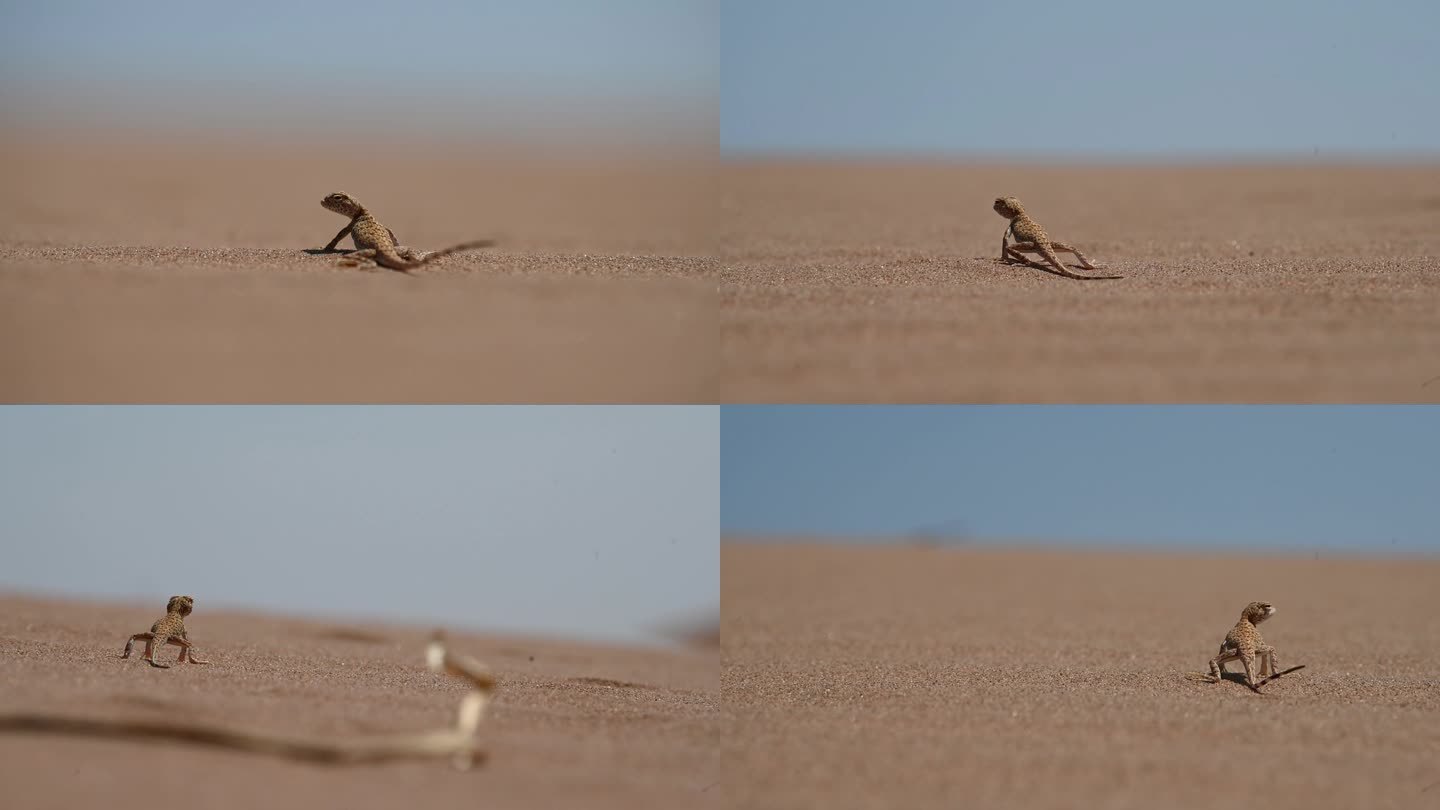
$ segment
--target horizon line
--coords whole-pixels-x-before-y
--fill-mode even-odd
[[[1322,553],[1388,559],[1411,558],[1440,559],[1440,548],[1418,548],[1411,544],[1360,545],[1339,543],[1303,543],[1294,541],[1177,539],[1160,541],[1119,538],[1104,540],[1077,538],[1049,538],[1018,536],[941,534],[914,532],[890,534],[858,533],[772,532],[731,531],[722,529],[720,544],[781,545],[822,545],[854,548],[880,546],[922,548],[942,550],[1025,551],[1145,552],[1185,553],[1249,552],[1257,556],[1317,556]]]

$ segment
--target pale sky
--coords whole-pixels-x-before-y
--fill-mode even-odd
[[[722,529],[726,534],[781,535],[891,539],[928,535],[963,541],[1214,548],[1233,547],[1294,552],[1343,551],[1365,554],[1440,554],[1440,406],[1103,406],[793,407],[741,406],[722,410]]]
[[[1,590],[161,604],[172,594],[190,593],[206,608],[232,607],[426,623],[484,631],[651,643],[667,628],[718,616],[719,418],[717,407],[283,407],[8,407],[0,408]]]
[[[1440,58],[1433,32],[1440,29],[1440,5],[1429,0],[1374,0],[1364,3],[1220,0],[1204,4],[1155,3],[1144,0],[1035,0],[1023,4],[942,0],[538,0],[519,2],[328,0],[298,3],[256,0],[238,14],[232,5],[165,0],[136,4],[85,0],[0,0],[0,121],[6,127],[72,126],[220,132],[228,136],[465,138],[584,139],[588,142],[719,144],[723,154],[881,155],[978,157],[1163,158],[1440,159]]]
[[[715,0],[526,0],[522,2],[418,0],[396,3],[377,0],[253,0],[242,5],[175,0],[123,4],[104,0],[0,0],[0,121],[10,127],[76,126],[218,132],[231,137],[325,135],[338,142],[359,135],[422,138],[562,138],[580,135],[588,142],[703,138],[713,144],[718,72]]]
[[[1421,154],[1440,160],[1440,4],[1432,0],[1155,2],[1148,0],[985,2],[937,0],[726,0],[721,6],[721,148],[725,154],[917,155],[1087,158],[1181,157],[1384,158]]]

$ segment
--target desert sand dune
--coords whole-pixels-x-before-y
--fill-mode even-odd
[[[722,549],[723,697],[732,724],[725,734],[724,767],[735,806],[779,808],[1080,807],[1206,807],[1258,800],[1274,808],[1344,807],[1405,808],[1434,803],[1440,779],[1440,560],[1366,560],[1318,554],[1263,557],[1120,551],[1099,552],[726,543]],[[1279,612],[1262,626],[1283,667],[1306,665],[1252,693],[1238,682],[1196,683],[1185,674],[1202,671],[1244,605],[1254,599],[1272,602]]]
[[[1076,402],[1440,402],[1440,166],[1044,166],[734,160],[724,167],[721,374],[726,402]],[[1077,282],[1035,269],[996,264],[1006,223],[990,209],[994,198],[1017,195],[1053,237],[1073,244],[1122,280]]]
[[[634,648],[514,637],[486,638],[450,632],[451,648],[486,663],[499,679],[499,688],[478,736],[489,762],[472,772],[456,771],[444,760],[378,765],[326,766],[172,743],[145,743],[0,732],[0,783],[5,785],[8,807],[151,807],[162,798],[184,796],[186,806],[215,808],[318,804],[365,808],[411,806],[598,807],[721,807],[716,739],[719,730],[718,669],[714,650]],[[119,655],[126,638],[154,621],[153,608],[7,596],[0,598],[0,714],[44,712],[121,719],[200,723],[311,737],[343,737],[429,730],[450,725],[466,685],[427,670],[423,657],[427,629],[350,625],[217,611],[196,612],[187,623],[191,639],[211,665],[177,665],[165,671]],[[158,656],[173,663],[174,647]]]
[[[0,159],[7,178],[0,195],[0,402],[714,402],[718,396],[717,303],[711,227],[712,171],[702,162],[682,156],[557,155],[479,147],[355,146],[79,138],[0,138]],[[449,256],[412,276],[336,267],[336,255],[315,255],[346,222],[319,206],[322,196],[337,189],[357,196],[407,245],[428,251],[467,240],[495,238],[496,248]]]

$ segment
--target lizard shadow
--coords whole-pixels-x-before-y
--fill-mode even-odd
[[[366,644],[384,644],[390,641],[388,637],[376,633],[344,627],[329,627],[312,633],[313,637],[321,639],[342,641]]]
[[[338,248],[329,250],[309,248],[302,251],[309,255],[330,255],[342,257],[358,252],[356,249],[344,249]],[[358,265],[364,269],[371,269],[375,270],[384,269],[379,265],[368,267],[366,262],[359,262]],[[401,274],[414,279],[417,276],[407,270],[398,270]],[[346,264],[344,263],[336,263],[341,267],[356,267],[357,263]]]
[[[1255,686],[1251,686],[1247,682],[1243,672],[1232,672],[1221,669],[1221,679],[1236,683],[1258,692],[1258,687],[1262,686],[1280,677],[1306,667],[1306,665],[1297,665],[1263,679]]]
[[[1068,276],[1047,265],[1029,262],[1008,262],[1002,259],[986,256],[991,262],[1008,266],[1013,266],[1017,264],[1023,264],[1023,266],[1042,271],[1058,277],[1084,281],[1093,280],[1114,280],[1123,279],[1125,276],[1114,275],[1092,276]],[[1085,270],[1084,266],[1073,264],[1065,265],[1076,270]]]
[[[595,677],[571,677],[564,679],[568,682],[587,685],[604,686],[614,688],[639,689],[651,690],[657,687],[646,684]]]

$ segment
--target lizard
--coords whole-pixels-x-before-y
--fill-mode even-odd
[[[194,599],[190,596],[174,596],[167,602],[166,615],[154,623],[148,633],[136,633],[128,640],[121,658],[125,659],[130,657],[134,643],[138,640],[144,640],[146,645],[142,658],[156,668],[169,668],[169,664],[161,664],[156,661],[154,655],[157,648],[163,648],[167,643],[182,647],[177,663],[207,664],[211,663],[195,657],[193,645],[188,639],[183,619],[193,611]]]
[[[1041,253],[1059,275],[1078,280],[1119,279],[1123,276],[1087,276],[1074,273],[1064,266],[1055,251],[1064,251],[1074,254],[1085,269],[1098,269],[1079,250],[1068,244],[1050,239],[1039,223],[1029,216],[1018,199],[1014,197],[1001,197],[994,200],[993,208],[998,214],[1009,220],[1010,224],[1002,238],[1002,248],[1001,261],[1007,264],[1018,263],[1049,269],[1034,263],[1022,254],[1027,253]],[[1010,236],[1014,236],[1016,241],[1013,245],[1008,242]]]
[[[335,192],[324,197],[321,202],[322,207],[349,218],[349,222],[326,246],[323,252],[335,252],[337,244],[348,235],[352,236],[356,250],[346,255],[340,263],[346,266],[358,266],[361,260],[367,259],[382,267],[408,274],[412,270],[451,253],[494,246],[495,242],[489,239],[465,242],[434,252],[422,253],[400,245],[392,230],[383,225],[362,205],[351,196],[343,192]]]
[[[1276,677],[1280,674],[1274,647],[1264,643],[1256,626],[1274,614],[1277,610],[1269,603],[1256,601],[1246,605],[1238,622],[1227,634],[1221,644],[1217,656],[1209,662],[1210,676],[1215,683],[1221,681],[1225,663],[1239,659],[1243,664],[1247,686],[1258,693],[1260,683],[1256,679],[1255,660],[1259,659],[1258,675],[1262,678]]]

